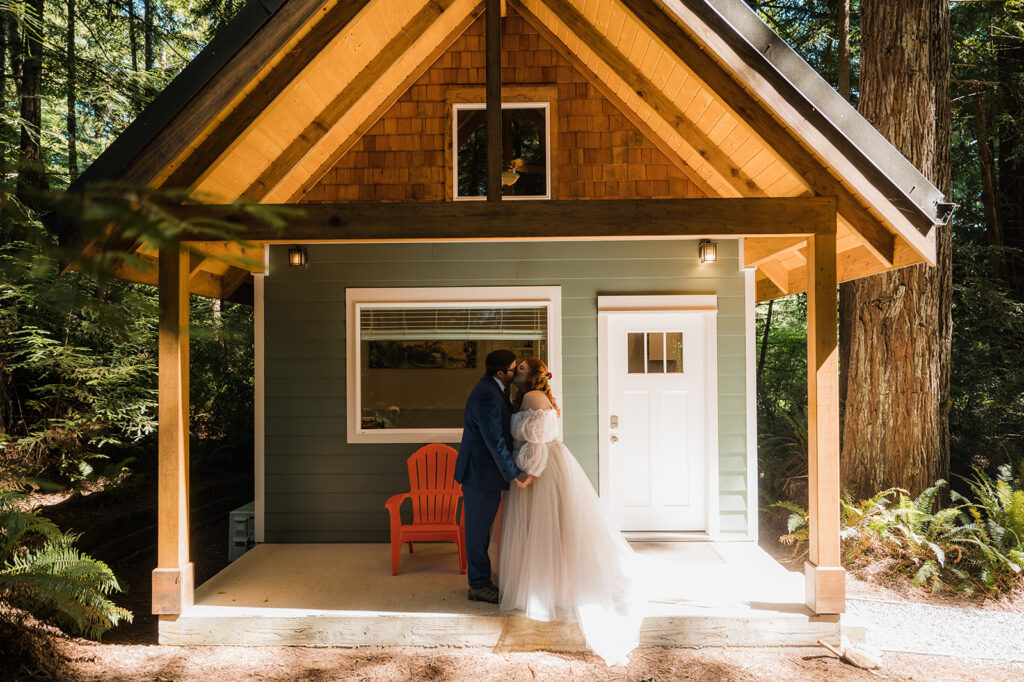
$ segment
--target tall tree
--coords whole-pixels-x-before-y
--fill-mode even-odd
[[[66,124],[69,180],[72,184],[78,177],[77,128],[76,105],[77,107],[76,86],[77,73],[76,66],[76,46],[75,41],[76,23],[75,19],[76,7],[76,0],[67,0],[67,43],[66,47],[67,65],[67,105]]]
[[[138,71],[137,44],[136,21],[135,0],[127,0],[129,40],[129,48],[132,67],[132,71]]]
[[[153,6],[154,0],[143,0],[144,6],[144,62],[146,71],[152,71],[154,67],[154,10]]]
[[[948,227],[937,228],[937,267],[917,265],[854,282],[852,324],[845,330],[849,346],[847,387],[842,452],[842,469],[846,486],[862,497],[896,484],[916,494],[947,473],[949,464],[948,406],[951,336],[951,233]],[[861,0],[861,46],[860,111],[897,148],[947,196],[950,188],[949,7],[947,0]]]
[[[42,86],[44,31],[44,0],[28,0],[25,6],[24,35],[24,57],[20,93],[21,130],[20,147],[21,164],[19,168],[17,193],[20,200],[27,205],[39,207],[40,191],[46,189],[47,183],[42,154],[41,134],[42,126]]]

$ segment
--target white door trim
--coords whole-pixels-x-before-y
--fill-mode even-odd
[[[713,540],[719,536],[718,416],[717,367],[717,295],[648,295],[644,296],[598,296],[598,304],[599,454],[599,497],[606,502],[610,496],[609,409],[609,380],[603,364],[608,354],[608,317],[617,313],[672,314],[680,312],[701,312],[706,318],[705,361],[705,395],[715,396],[706,405],[705,417],[706,449],[706,505],[707,533]]]

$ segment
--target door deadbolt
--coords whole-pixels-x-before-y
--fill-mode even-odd
[[[613,434],[610,438],[610,440],[613,444],[614,443],[618,442],[618,437],[614,435]]]

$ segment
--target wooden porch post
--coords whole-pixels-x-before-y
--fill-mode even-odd
[[[809,559],[805,564],[806,603],[816,614],[837,614],[845,611],[845,573],[840,560],[839,396],[838,391],[837,297],[836,234],[818,234],[808,238],[807,258],[808,438],[808,481]]]
[[[189,403],[189,254],[173,245],[161,248],[159,256],[159,378],[158,413],[158,566],[153,572],[153,613],[164,615],[180,614],[192,605],[194,594],[193,564],[189,560]]]

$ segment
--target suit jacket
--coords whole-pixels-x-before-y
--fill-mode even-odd
[[[467,400],[464,413],[464,431],[455,469],[455,480],[467,487],[482,490],[507,490],[511,481],[521,473],[512,456],[513,443],[510,431],[511,405],[493,377],[487,376],[479,381],[471,392]]]

